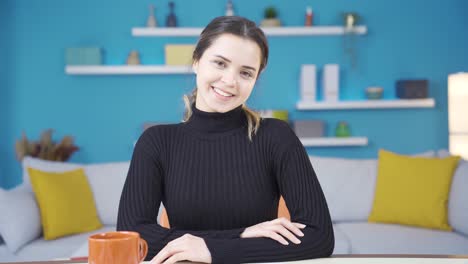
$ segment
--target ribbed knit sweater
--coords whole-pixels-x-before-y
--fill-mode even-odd
[[[145,131],[136,143],[126,181],[122,193],[119,208],[117,230],[137,231],[149,244],[147,260],[151,260],[167,243],[187,233],[203,238],[211,254],[213,263],[230,263],[295,260],[330,256],[334,248],[334,236],[329,211],[321,188],[304,147],[287,123],[276,119],[262,119],[258,132],[250,142],[247,132],[247,120],[243,110],[239,107],[226,113],[206,113],[192,106],[193,114],[186,123],[153,126]],[[270,238],[240,238],[241,233],[250,226],[277,218],[278,205],[281,194],[284,198],[291,215],[291,221],[305,224],[300,244],[284,245]],[[158,211],[161,201],[166,208],[171,228],[163,228],[157,222]]]

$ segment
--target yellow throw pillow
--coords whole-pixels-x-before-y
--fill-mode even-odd
[[[437,158],[411,157],[397,154],[380,149],[378,163],[378,174],[374,202],[372,210],[368,220],[370,222],[378,222],[408,225],[445,230],[449,231],[451,228],[448,223],[448,199],[452,178],[460,157],[458,156],[452,156],[445,158]]]
[[[32,186],[34,192],[40,209],[44,235],[45,240],[49,240],[64,236],[95,230],[102,227],[97,212],[93,195],[85,174],[83,169],[78,169],[60,173],[40,171],[32,168],[28,168]]]

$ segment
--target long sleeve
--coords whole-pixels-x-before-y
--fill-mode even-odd
[[[178,230],[174,228],[168,229],[164,228],[157,223],[157,215],[161,200],[163,187],[163,167],[157,155],[161,148],[145,132],[140,138],[135,146],[126,181],[122,193],[119,206],[117,226],[117,230],[122,231],[136,231],[147,241],[149,249],[146,260],[150,260],[169,242],[187,233],[203,238],[224,239],[238,238],[245,228],[225,230],[208,230],[200,231]]]
[[[251,142],[246,135],[246,120],[243,116],[243,111],[241,107],[228,113],[201,113],[195,109],[191,118],[187,123],[155,126],[146,130],[139,139],[134,150],[129,170],[120,201],[117,225],[118,230],[136,231],[148,242],[149,250],[146,260],[150,260],[171,241],[187,233],[203,238],[211,254],[213,263],[229,263],[296,260],[329,256],[333,252],[334,238],[332,226],[326,202],[317,178],[303,146],[287,123],[272,119],[265,119]],[[284,196],[293,221],[306,224],[300,244],[283,245],[269,238],[240,238],[241,233],[248,227],[277,218],[279,194]],[[166,206],[172,229],[162,228],[157,222],[157,214],[161,202]]]
[[[213,263],[236,263],[270,261],[286,261],[325,257],[331,256],[334,248],[334,236],[332,224],[327,204],[323,192],[304,148],[295,135],[288,133],[293,139],[293,144],[288,146],[287,150],[283,151],[276,149],[277,154],[275,172],[280,191],[285,200],[291,215],[291,221],[306,224],[306,228],[302,229],[304,236],[299,238],[302,242],[297,245],[293,243],[284,246],[278,242],[268,238],[224,239],[207,238],[205,240],[212,255]]]

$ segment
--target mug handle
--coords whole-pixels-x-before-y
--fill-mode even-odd
[[[140,262],[144,261],[145,257],[146,258],[148,251],[148,246],[146,241],[142,238],[139,239],[139,244]]]

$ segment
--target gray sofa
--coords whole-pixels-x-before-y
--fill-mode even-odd
[[[319,179],[327,200],[334,225],[335,236],[336,240],[334,254],[468,254],[468,201],[465,193],[468,189],[468,162],[461,161],[454,175],[449,200],[449,224],[455,229],[450,232],[401,225],[368,223],[367,219],[372,207],[377,171],[377,159],[351,159],[316,157],[311,156],[310,158]],[[24,184],[12,191],[0,191],[0,234],[5,241],[0,246],[0,262],[60,259],[87,255],[87,237],[91,234],[115,229],[118,202],[128,168],[129,162],[123,162],[96,164],[79,164],[50,162],[26,157],[22,166],[51,171],[66,171],[80,167],[84,167],[94,195],[99,216],[105,226],[101,229],[92,232],[65,237],[46,242],[41,235],[40,214],[28,180],[27,172],[24,170]],[[433,151],[423,155],[434,156]],[[105,182],[107,188],[101,188]]]
[[[334,254],[464,254],[468,254],[468,195],[464,194],[468,191],[468,161],[461,160],[453,176],[448,205],[448,223],[454,228],[451,232],[394,224],[368,223],[367,219],[372,209],[377,173],[378,160],[374,159],[352,159],[328,158],[311,156],[310,158],[316,172],[327,200],[334,226],[336,240]],[[418,155],[428,157],[436,156],[432,150]],[[442,157],[448,155],[447,151],[441,150],[438,156]]]

